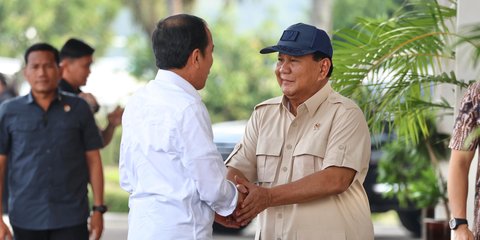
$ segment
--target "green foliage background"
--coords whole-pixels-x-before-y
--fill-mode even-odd
[[[110,25],[121,7],[128,7],[137,15],[136,19],[142,18],[146,31],[166,13],[165,1],[145,1],[137,2],[125,0],[71,0],[67,1],[57,0],[0,0],[0,56],[21,58],[26,47],[38,41],[48,42],[59,48],[63,45],[64,41],[71,37],[80,37],[97,48],[95,57],[100,58],[111,43],[112,36]],[[267,20],[257,29],[245,32],[237,32],[235,26],[236,22],[231,13],[236,1],[229,1],[219,18],[209,23],[215,42],[214,63],[205,89],[200,92],[209,110],[213,122],[248,118],[255,105],[271,97],[281,94],[273,72],[276,60],[276,54],[261,55],[258,51],[266,46],[275,44],[281,33],[269,30],[278,23]],[[334,29],[356,25],[358,17],[378,17],[385,19],[399,7],[402,1],[398,0],[383,1],[375,0],[334,0],[333,16]],[[117,169],[121,131],[121,126],[116,132],[111,144],[102,150],[102,159],[105,165],[106,193],[106,201],[112,210],[126,212],[128,195],[118,187],[118,173]],[[145,33],[131,37],[127,46],[131,61],[130,72],[141,81],[151,80],[156,73],[149,35]],[[96,118],[100,126],[105,126],[106,113],[101,113]],[[29,38],[26,33],[35,29],[36,34]],[[191,5],[196,1],[184,1]],[[275,12],[266,12],[265,14],[275,14]],[[342,85],[336,85],[340,90]],[[306,15],[309,9],[305,9]],[[351,55],[346,59],[352,59]]]
[[[106,47],[109,45],[112,34],[110,27],[112,21],[116,15],[118,10],[121,5],[121,1],[109,0],[97,0],[93,1],[77,0],[71,0],[67,1],[59,0],[0,0],[0,56],[7,57],[17,57],[21,56],[26,48],[30,45],[37,42],[46,42],[50,43],[59,49],[67,39],[71,37],[78,37],[93,45],[97,50],[97,56],[101,56]],[[27,37],[27,31],[33,31],[37,33],[31,38]]]

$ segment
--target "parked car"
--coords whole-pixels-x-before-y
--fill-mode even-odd
[[[396,199],[386,198],[382,195],[388,186],[377,182],[377,166],[382,154],[382,146],[388,142],[393,140],[392,135],[383,132],[382,134],[371,136],[372,141],[371,150],[371,156],[368,173],[364,182],[364,187],[368,196],[371,210],[372,213],[379,213],[391,210],[396,211],[400,221],[404,227],[417,237],[421,236],[421,210],[413,208],[402,208]],[[213,124],[212,128],[214,136],[214,141],[224,160],[227,158],[232,151],[234,147],[241,139],[244,133],[245,127],[247,121],[243,120],[231,121]],[[216,231],[231,232],[238,231],[237,229],[227,229],[220,225],[214,223],[214,230]]]

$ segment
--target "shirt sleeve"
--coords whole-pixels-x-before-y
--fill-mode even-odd
[[[324,162],[322,168],[324,169],[331,166],[346,167],[356,170],[358,173],[368,169],[371,147],[371,141],[367,123],[362,112],[357,108],[351,107],[353,108],[341,108],[338,110],[334,119],[328,139]]]
[[[79,103],[80,112],[83,117],[82,121],[83,133],[82,131],[83,137],[83,143],[84,141],[86,151],[88,151],[103,148],[103,141],[93,115],[88,104],[82,99],[78,97]]]
[[[8,132],[6,120],[6,105],[4,104],[0,104],[0,154],[3,155],[7,155],[8,153],[9,143],[10,139],[9,141],[10,136]]]
[[[196,104],[187,108],[183,117],[180,135],[183,139],[184,146],[182,162],[194,181],[201,200],[208,204],[217,213],[224,216],[230,215],[234,211],[237,201],[237,191],[235,185],[226,179],[226,168],[220,155],[213,141],[213,135],[211,127],[211,123],[206,108],[203,104]]]
[[[479,96],[479,90],[480,84],[476,83],[470,86],[467,90],[461,102],[459,113],[456,120],[451,138],[449,145],[450,148],[455,150],[474,151],[479,141],[479,137],[480,132],[476,131],[478,126]]]
[[[257,169],[257,163],[256,148],[258,140],[258,111],[254,111],[247,124],[245,129],[245,133],[240,143],[237,144],[234,149],[230,155],[226,160],[226,165],[237,169],[244,174],[247,179],[251,182],[258,182]]]

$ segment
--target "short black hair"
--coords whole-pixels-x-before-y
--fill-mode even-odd
[[[29,56],[31,52],[38,51],[46,51],[51,52],[54,56],[56,64],[59,65],[60,60],[59,56],[59,52],[56,48],[51,45],[47,43],[37,43],[35,44],[34,44],[27,49],[24,55],[25,64],[28,64],[28,56]]]
[[[63,46],[60,51],[60,59],[62,60],[66,58],[79,58],[81,57],[93,55],[95,49],[83,41],[75,38],[69,38],[71,39],[67,40]]]
[[[330,61],[331,65],[328,72],[327,77],[330,77],[333,71],[333,62],[331,57],[319,51],[317,51],[313,53],[313,59],[318,62],[319,61],[325,58],[328,58]]]
[[[208,45],[208,37],[206,23],[203,19],[192,15],[184,14],[178,14],[166,18],[158,22],[156,27],[152,34],[152,40],[153,50],[156,60],[156,66],[160,69],[168,70],[169,69],[178,69],[183,68],[186,64],[189,56],[195,49],[199,49],[203,56]]]

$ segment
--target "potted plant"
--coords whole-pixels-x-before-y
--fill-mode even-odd
[[[434,118],[428,119],[427,124],[429,131],[428,135],[421,137],[420,141],[416,143],[409,142],[402,138],[396,139],[390,142],[383,147],[383,154],[378,165],[378,182],[386,183],[389,187],[385,193],[385,197],[394,198],[398,199],[400,205],[406,208],[412,206],[423,209],[424,236],[428,239],[450,239],[450,230],[448,226],[448,219],[450,212],[447,195],[446,180],[440,168],[440,159],[445,160],[449,155],[448,143],[449,135],[440,133],[436,130]],[[440,219],[435,218],[434,211],[437,204],[442,204],[446,218]],[[434,235],[432,238],[427,237]]]

